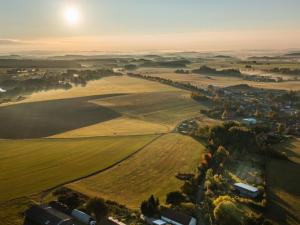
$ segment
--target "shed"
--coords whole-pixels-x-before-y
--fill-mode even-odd
[[[167,222],[168,223],[175,225],[195,225],[197,224],[197,220],[195,218],[180,212],[170,209],[166,209],[162,211],[161,215],[161,219]]]
[[[259,190],[255,187],[247,184],[241,183],[235,183],[234,186],[235,190],[239,192],[241,194],[247,197],[256,198],[259,194]]]

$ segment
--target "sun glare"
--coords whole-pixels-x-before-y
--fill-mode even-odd
[[[80,14],[78,8],[77,8],[74,6],[69,6],[69,7],[65,9],[65,16],[66,22],[70,25],[74,25],[78,24],[80,18]]]

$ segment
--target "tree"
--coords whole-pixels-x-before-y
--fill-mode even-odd
[[[174,205],[172,206],[177,206],[181,204],[181,203],[185,201],[185,197],[183,196],[181,192],[175,191],[173,192],[171,192],[167,194],[166,203],[169,204]]]
[[[282,123],[278,123],[277,126],[277,132],[281,135],[284,133],[285,129],[284,125]]]
[[[221,225],[240,225],[244,224],[244,217],[243,213],[238,207],[235,202],[227,200],[223,200],[225,201],[222,201],[215,207],[214,212],[214,216],[217,223]]]
[[[95,216],[97,223],[101,223],[99,222],[106,217],[107,217],[108,213],[108,208],[104,200],[100,198],[91,198],[87,203],[86,207],[89,212],[92,212]]]
[[[222,146],[219,146],[214,156],[217,164],[223,163],[228,157],[229,156],[229,152]]]
[[[141,210],[142,214],[146,216],[151,217],[155,216],[159,212],[159,208],[160,202],[159,204],[159,199],[154,197],[152,194],[149,199],[142,202],[141,205]]]
[[[64,193],[66,194],[62,194],[58,196],[58,201],[66,205],[72,210],[78,207],[82,202],[82,201],[78,195],[79,194],[73,193]]]

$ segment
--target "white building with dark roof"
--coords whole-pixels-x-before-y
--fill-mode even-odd
[[[243,195],[247,197],[256,198],[259,194],[259,190],[255,187],[247,184],[241,183],[235,183],[234,185],[234,189],[239,192],[239,194]]]

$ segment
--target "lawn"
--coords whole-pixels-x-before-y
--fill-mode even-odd
[[[166,194],[171,191],[179,189],[182,183],[175,178],[176,173],[181,172],[190,172],[195,170],[204,151],[204,146],[190,137],[173,133],[175,134],[167,134],[160,137],[134,156],[115,167],[97,175],[66,185],[69,187],[90,196],[99,196],[119,202],[126,205],[131,208],[139,208],[141,201],[147,198],[152,194],[160,198],[162,203],[164,203]]]
[[[270,202],[267,213],[270,218],[275,221],[279,225],[284,224],[291,225],[295,225],[300,224],[300,185],[299,181],[300,173],[300,165],[292,162],[280,160],[272,160],[268,163],[267,170],[267,181],[269,193],[269,200]]]
[[[286,142],[276,146],[276,150],[286,153],[290,161],[286,160],[277,160],[275,159],[268,162],[267,167],[267,181],[269,192],[269,198],[270,202],[268,212],[269,217],[279,224],[284,224],[293,225],[300,224],[300,185],[299,181],[300,173],[300,162],[299,158],[300,150],[300,142],[299,138],[292,138]]]
[[[43,139],[21,140],[0,140],[0,202],[31,194],[36,193],[90,174],[110,166],[120,161],[144,146],[156,137],[155,135],[145,135],[144,136],[110,137],[73,139]]]
[[[284,152],[285,152],[289,159],[294,162],[300,164],[300,138],[290,138],[288,141],[280,144],[275,147],[277,151]]]

